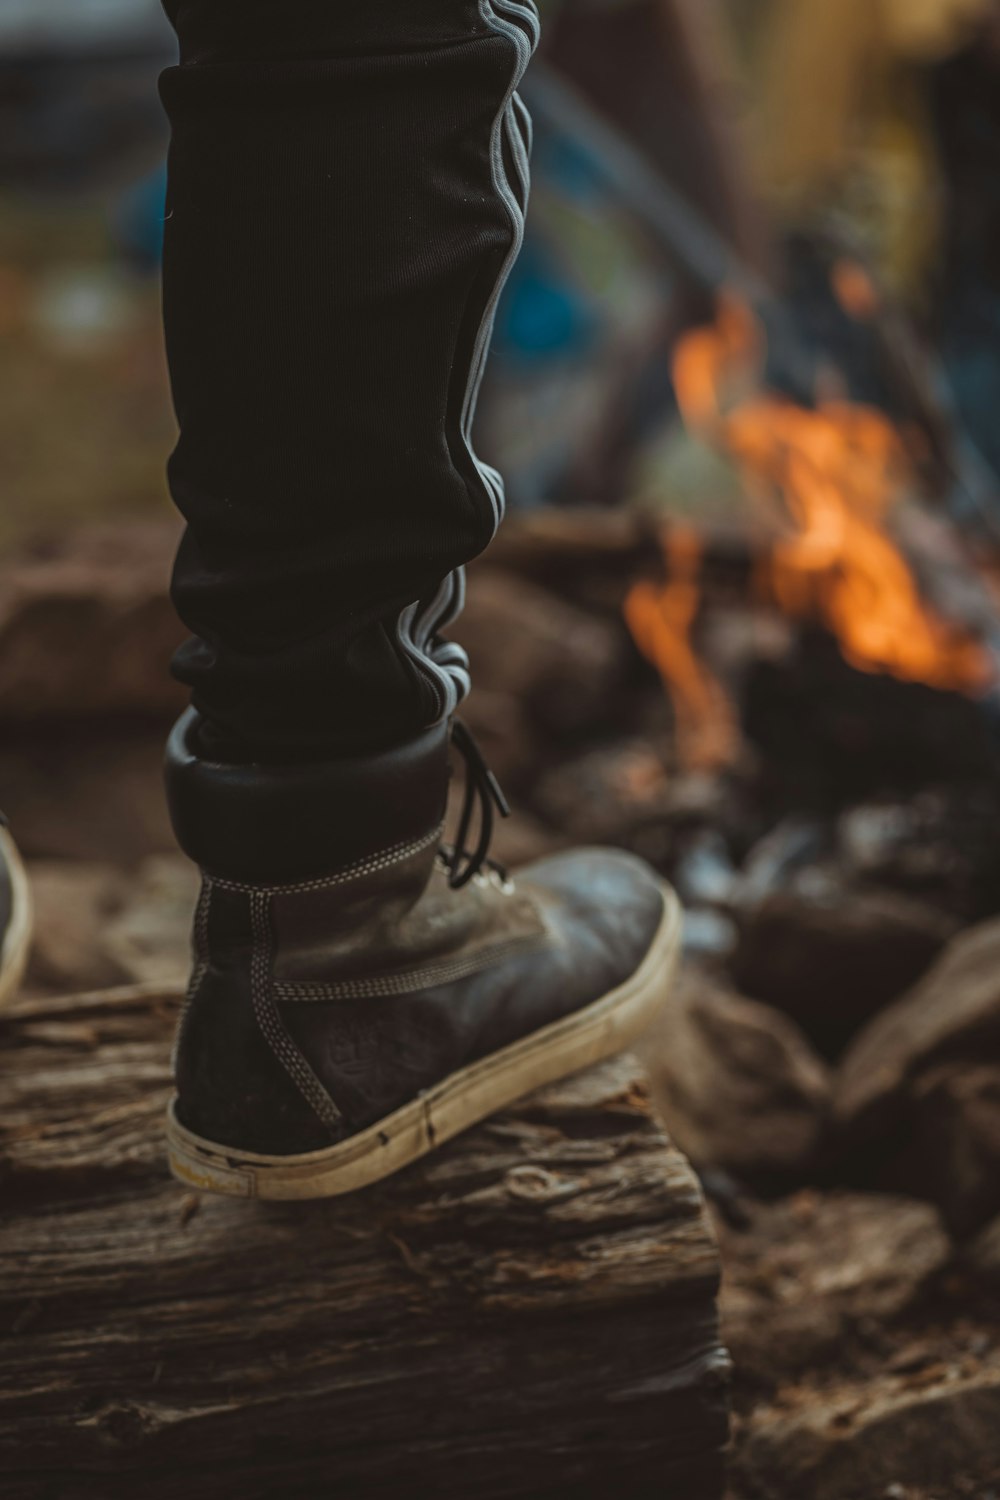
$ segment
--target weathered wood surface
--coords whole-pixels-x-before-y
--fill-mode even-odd
[[[547,1090],[479,1127],[397,1177],[351,1198],[300,1205],[262,1204],[189,1195],[166,1174],[160,1134],[176,1000],[150,987],[58,1001],[19,1002],[0,1022],[0,1492],[6,1500],[92,1500],[296,1496],[574,1497],[627,1495],[700,1500],[721,1496],[720,1455],[726,1428],[726,1359],[719,1346],[714,1301],[719,1269],[695,1179],[651,1115],[639,1067],[627,1057]]]

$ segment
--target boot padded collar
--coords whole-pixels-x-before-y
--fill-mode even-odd
[[[166,759],[167,798],[175,833],[184,852],[208,873],[224,879],[262,885],[291,883],[326,875],[388,847],[420,839],[441,824],[446,806],[449,772],[449,724],[444,722],[387,751],[295,765],[228,764],[207,758],[200,747],[197,712],[190,708],[180,717],[168,740]]]

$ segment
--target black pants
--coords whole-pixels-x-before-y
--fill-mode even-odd
[[[188,524],[174,572],[174,600],[193,636],[174,663],[215,736],[241,757],[269,760],[387,746],[450,713],[468,689],[468,665],[462,649],[438,636],[462,606],[462,565],[489,544],[504,510],[501,478],[474,457],[469,433],[497,295],[520,245],[527,192],[528,118],[514,92],[538,35],[534,0],[163,0],[180,40],[180,64],[163,74],[160,91],[172,125],[164,264],[164,310],[167,350],[180,437],[167,469],[171,491]]]

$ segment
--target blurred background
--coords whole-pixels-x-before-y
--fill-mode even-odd
[[[724,1325],[738,1368],[734,1495],[804,1497],[801,1433],[837,1428],[839,1470],[823,1496],[994,1497],[1000,1492],[1000,341],[1000,4],[977,0],[553,0],[526,96],[535,119],[534,188],[527,243],[501,305],[479,419],[479,448],[506,472],[511,516],[487,558],[474,566],[462,634],[477,680],[467,715],[520,810],[502,832],[500,855],[514,861],[578,840],[618,843],[641,852],[677,883],[689,913],[686,977],[646,1056],[669,1127],[703,1174],[725,1253]],[[194,881],[165,823],[159,770],[163,732],[182,702],[166,668],[180,633],[165,593],[177,528],[162,477],[173,434],[157,307],[166,138],[155,86],[173,42],[156,0],[0,0],[0,798],[33,872],[39,930],[27,991],[40,996],[147,980],[182,981]]]

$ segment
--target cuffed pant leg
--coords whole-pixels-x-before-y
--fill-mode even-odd
[[[498,294],[519,247],[527,194],[528,119],[515,91],[538,35],[534,5],[515,0],[165,0],[180,41],[180,61],[160,81],[172,129],[164,257],[164,311],[167,351],[180,435],[167,469],[171,491],[188,524],[175,567],[174,599],[194,638],[179,652],[174,668],[213,731],[252,759],[316,756],[391,743],[449,715],[469,687],[465,653],[438,636],[462,606],[462,565],[490,541],[503,513],[503,483],[473,455],[471,423]]]

